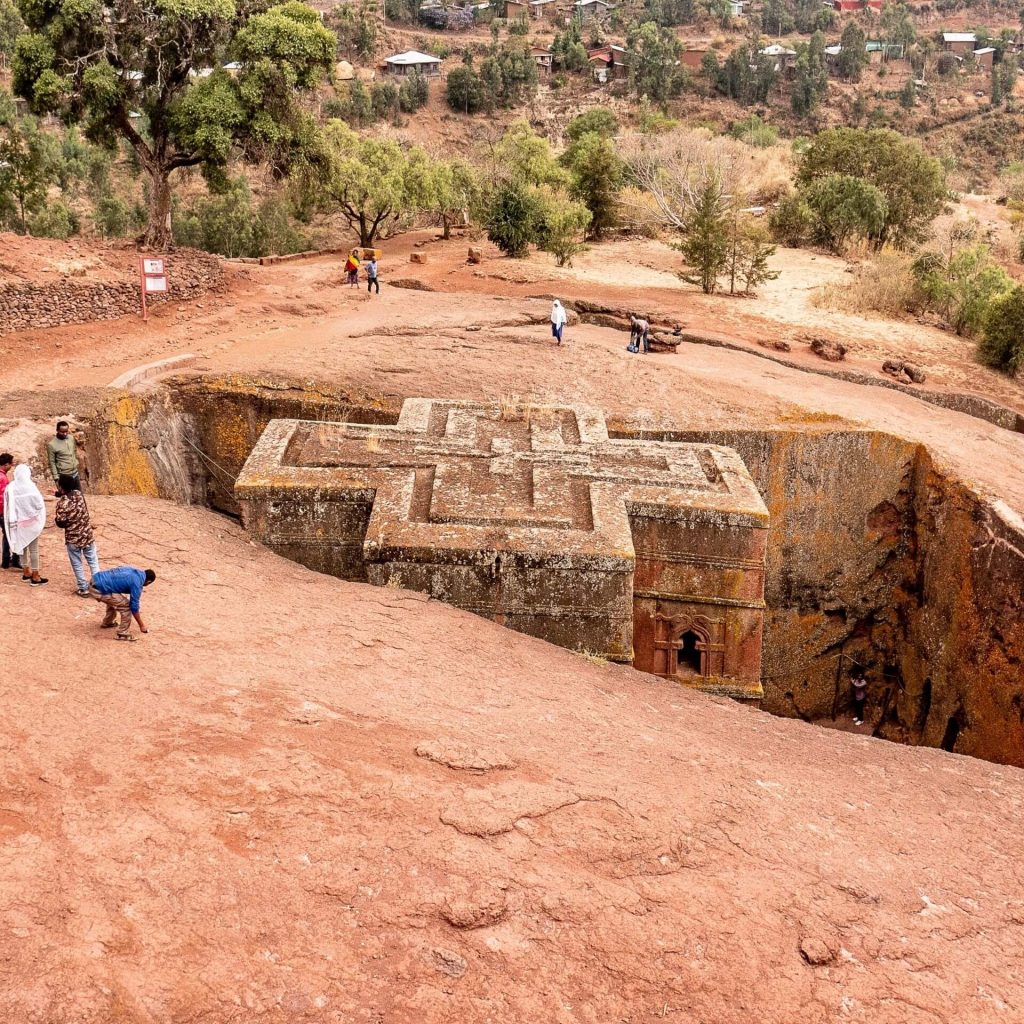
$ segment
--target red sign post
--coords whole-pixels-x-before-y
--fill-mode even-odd
[[[142,310],[142,317],[144,321],[148,321],[147,294],[168,293],[168,278],[166,273],[163,258],[154,258],[140,257],[140,286]]]

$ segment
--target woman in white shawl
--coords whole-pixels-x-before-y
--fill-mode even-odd
[[[22,580],[36,586],[46,584],[49,580],[40,576],[39,569],[38,538],[45,524],[45,507],[42,494],[32,480],[30,467],[26,464],[21,464],[16,467],[13,480],[4,491],[4,518],[10,549],[21,556],[23,572]]]
[[[552,306],[551,314],[552,336],[556,338],[559,345],[562,345],[562,336],[567,317],[564,308],[559,300],[555,299]]]

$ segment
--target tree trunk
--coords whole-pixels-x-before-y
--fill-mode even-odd
[[[443,212],[442,217],[443,234],[442,236],[444,240],[450,239],[450,221],[447,213]]]
[[[143,247],[157,251],[162,251],[172,247],[171,222],[171,189],[169,181],[170,172],[159,166],[149,166],[145,168],[149,176],[150,190],[148,209],[148,221],[146,229],[139,241]]]
[[[368,226],[366,215],[360,212],[359,220],[360,245],[363,247],[372,247],[374,239],[374,232],[370,226]]]

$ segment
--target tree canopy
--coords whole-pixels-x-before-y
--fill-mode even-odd
[[[885,199],[886,213],[882,226],[871,238],[878,243],[887,242],[904,247],[924,237],[928,224],[941,211],[948,194],[942,165],[937,159],[927,156],[916,142],[907,139],[890,129],[859,129],[842,127],[818,132],[804,153],[796,175],[797,184],[804,190],[817,179],[834,174],[863,178],[877,189]]]
[[[18,0],[28,31],[16,40],[12,85],[36,113],[54,112],[69,122],[82,122],[87,136],[96,141],[126,140],[150,180],[149,221],[143,241],[156,248],[169,244],[170,176],[177,168],[196,166],[215,180],[235,150],[282,173],[306,152],[315,134],[312,118],[299,107],[297,95],[315,86],[333,64],[337,43],[314,10],[295,0],[264,10],[236,5],[235,0],[118,0],[107,7],[99,0]]]
[[[313,176],[313,188],[323,206],[338,209],[351,227],[358,231],[361,245],[372,246],[379,232],[393,224],[400,216],[428,209],[431,202],[434,168],[424,151],[417,147],[404,147],[391,140],[359,136],[342,121],[332,119],[324,128],[321,160],[327,171],[319,168]]]

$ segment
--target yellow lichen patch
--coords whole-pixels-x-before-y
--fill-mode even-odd
[[[159,497],[159,490],[153,470],[147,455],[140,445],[137,426],[145,408],[144,400],[136,396],[124,395],[114,402],[110,411],[110,417],[105,423],[103,443],[105,468],[104,479],[107,490],[112,493],[135,494]]]

